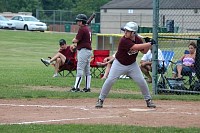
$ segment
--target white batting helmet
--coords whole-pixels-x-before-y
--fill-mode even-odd
[[[124,26],[124,30],[126,30],[136,32],[138,31],[138,27],[137,23],[133,22],[129,22],[125,24],[127,25]]]

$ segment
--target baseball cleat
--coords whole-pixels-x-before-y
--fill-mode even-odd
[[[98,100],[95,107],[98,108],[102,108],[103,106],[103,100],[99,99]]]
[[[86,89],[85,87],[82,91],[81,89],[81,92],[90,92],[91,91],[90,88]]]
[[[153,100],[150,99],[146,100],[147,107],[152,108],[156,108],[156,105],[151,101]]]
[[[49,66],[50,64],[50,60],[46,60],[42,58],[41,57],[41,61],[45,64],[43,65]]]
[[[80,89],[78,88],[73,87],[70,91],[71,92],[80,92]]]

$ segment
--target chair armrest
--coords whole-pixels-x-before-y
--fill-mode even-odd
[[[175,64],[177,63],[170,60],[167,61],[171,62],[170,63]]]

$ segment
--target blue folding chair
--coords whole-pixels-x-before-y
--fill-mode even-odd
[[[159,81],[158,84],[158,88],[167,89],[166,82],[164,75],[168,68],[169,68],[175,54],[174,51],[162,51],[162,52],[164,59],[161,65],[160,72],[159,71],[160,76],[158,80]]]
[[[164,63],[166,70],[168,69],[173,59],[175,53],[173,52],[175,51],[162,51],[163,56],[165,60],[164,59]]]

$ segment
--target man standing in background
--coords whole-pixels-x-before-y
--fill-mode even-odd
[[[79,28],[78,32],[76,36],[72,41],[73,44],[69,47],[72,49],[76,48],[77,50],[77,71],[76,80],[74,85],[70,91],[73,92],[79,92],[80,90],[80,85],[82,80],[82,76],[85,75],[85,88],[81,91],[86,92],[90,92],[91,77],[90,68],[90,62],[92,54],[91,39],[91,32],[88,27],[86,23],[87,21],[87,16],[84,14],[78,14],[76,18],[76,22],[79,27]]]

